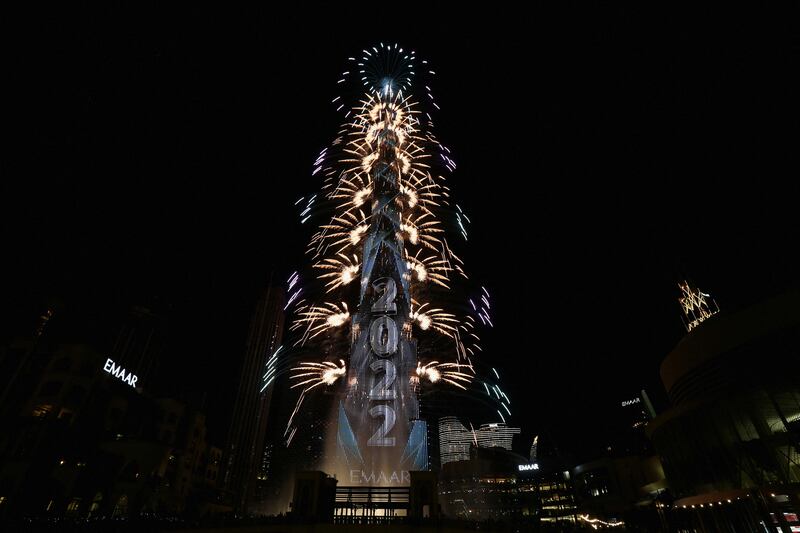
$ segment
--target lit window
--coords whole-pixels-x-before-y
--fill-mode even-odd
[[[33,409],[32,416],[37,417],[45,417],[53,408],[53,406],[49,404],[41,404]]]
[[[68,504],[67,508],[67,512],[70,513],[74,513],[78,511],[80,505],[81,499],[82,498],[75,498]]]

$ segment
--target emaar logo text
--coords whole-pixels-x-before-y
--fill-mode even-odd
[[[135,388],[138,377],[130,372],[128,372],[122,367],[115,364],[112,359],[108,358],[103,369],[107,372],[131,386]]]

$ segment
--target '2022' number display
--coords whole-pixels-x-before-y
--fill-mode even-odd
[[[377,375],[383,374],[371,390],[368,397],[370,401],[391,401],[391,404],[380,404],[372,406],[369,410],[369,414],[374,418],[382,418],[382,422],[367,442],[367,446],[384,447],[395,446],[395,437],[387,436],[396,423],[396,415],[394,405],[396,397],[396,392],[393,386],[396,378],[396,368],[391,358],[397,351],[399,339],[399,334],[396,322],[390,314],[396,313],[396,285],[393,278],[383,278],[373,282],[373,289],[380,295],[371,308],[373,315],[369,330],[369,341],[371,350],[377,358],[370,365],[370,369]]]

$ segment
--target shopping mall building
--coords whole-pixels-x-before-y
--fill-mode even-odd
[[[800,344],[800,291],[793,291],[733,313],[719,313],[691,330],[661,364],[661,377],[673,406],[648,424],[647,432],[661,460],[673,497],[671,520],[677,520],[684,529],[699,531],[800,531]]]

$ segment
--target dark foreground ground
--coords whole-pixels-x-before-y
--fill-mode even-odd
[[[0,531],[10,533],[58,532],[69,533],[133,533],[146,532],[161,533],[295,533],[344,533],[348,532],[373,533],[455,533],[481,531],[505,533],[545,532],[549,533],[586,531],[585,528],[572,527],[568,528],[544,527],[527,524],[512,524],[487,522],[477,523],[446,521],[400,524],[326,524],[292,523],[282,519],[260,519],[256,521],[237,521],[233,523],[213,525],[187,522],[179,520],[143,520],[85,520],[79,521],[57,520],[28,520],[0,523]],[[628,530],[622,528],[615,528],[617,532]]]

